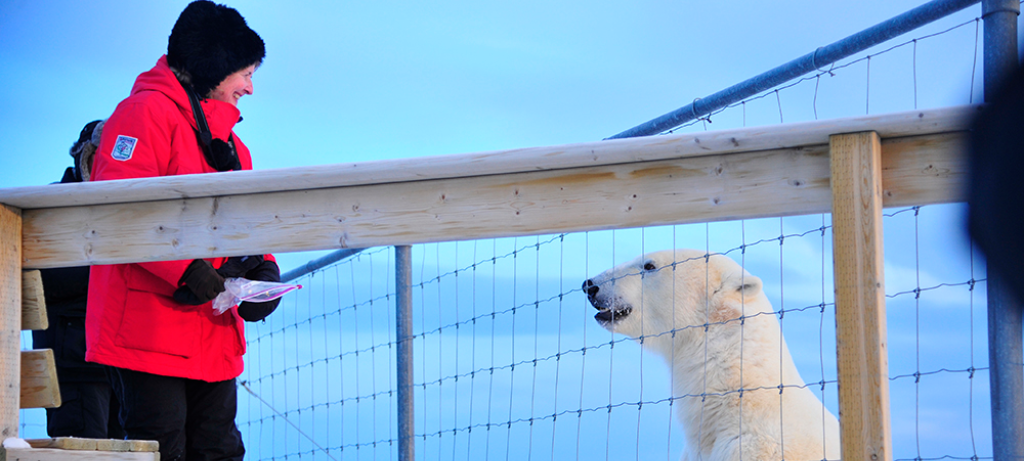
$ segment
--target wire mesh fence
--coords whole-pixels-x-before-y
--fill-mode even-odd
[[[685,247],[727,255],[760,279],[802,379],[831,412],[838,414],[837,404],[830,216],[819,215],[758,220],[426,245],[413,247],[416,454],[424,459],[677,459],[687,443],[684,426],[674,413],[682,399],[704,399],[707,394],[673,395],[669,368],[659,356],[642,352],[637,339],[614,334],[599,326],[579,284],[606,269],[649,251]],[[379,249],[309,276],[310,289],[292,299],[296,312],[312,312],[284,324],[286,315],[260,326],[248,353],[266,367],[265,348],[322,347],[324,354],[291,366],[290,372],[258,371],[251,360],[246,385],[285,388],[283,416],[307,420],[303,434],[253,397],[240,415],[252,459],[352,457],[359,460],[396,457],[393,310],[393,250]],[[892,423],[895,459],[982,459],[991,457],[985,338],[984,264],[959,243],[959,205],[890,210],[884,219]],[[671,130],[678,132],[776,123],[977,102],[980,17],[961,15],[893,45],[886,45]],[[319,339],[306,338],[336,321],[340,329],[324,338],[340,342],[321,346]],[[315,306],[316,300],[339,300],[335,307]],[[267,430],[268,421],[287,435]],[[330,386],[330,391],[311,385],[307,381]]]
[[[606,269],[650,251],[686,247],[727,256],[761,279],[772,309],[727,321],[738,322],[761,315],[777,321],[804,383],[832,413],[837,414],[834,311],[829,216],[796,217],[413,246],[415,451],[423,459],[677,459],[688,442],[676,408],[685,401],[706,399],[710,392],[679,395],[672,390],[673,375],[664,359],[641,349],[639,343],[655,336],[628,337],[602,328],[580,284]],[[397,448],[396,418],[393,249],[375,249],[305,277],[304,289],[285,301],[275,317],[250,329],[247,372],[241,377],[239,423],[252,459],[394,459]],[[986,357],[976,341],[985,336],[983,274],[969,248],[941,245],[957,207],[939,206],[896,210],[886,216],[887,286],[895,459],[989,458]],[[667,334],[706,328],[707,324],[678,325]],[[739,396],[759,389],[739,388],[729,391]]]

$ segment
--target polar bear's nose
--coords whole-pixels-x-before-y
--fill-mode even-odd
[[[593,298],[599,292],[599,287],[595,285],[591,279],[587,279],[583,284],[582,289],[587,293],[588,297]]]

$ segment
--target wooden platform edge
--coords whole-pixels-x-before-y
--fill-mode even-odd
[[[62,403],[56,371],[53,351],[49,349],[21,351],[21,374],[20,409],[35,408],[58,408]]]
[[[27,270],[22,272],[22,323],[21,328],[23,331],[30,330],[46,330],[49,326],[46,311],[46,307],[41,274],[40,270]]]
[[[160,456],[158,452],[116,452],[94,451],[81,451],[44,448],[6,448],[0,447],[0,461],[160,461]]]
[[[159,443],[155,441],[145,440],[133,440],[99,439],[71,437],[55,437],[57,438],[37,439],[31,439],[25,440],[34,448],[49,448],[67,450],[101,451],[124,452],[157,452],[159,449]]]

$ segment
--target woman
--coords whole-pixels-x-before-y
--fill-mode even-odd
[[[279,281],[279,270],[271,255],[95,266],[91,270],[86,327],[87,360],[109,366],[112,387],[122,406],[120,416],[128,438],[159,441],[162,460],[230,459],[241,460],[245,451],[235,423],[237,397],[234,379],[242,372],[245,347],[243,320],[260,320],[276,308],[276,301],[258,304],[244,303],[235,311],[214,315],[210,301],[224,290],[224,277],[242,276],[250,279]],[[177,19],[168,42],[168,51],[152,69],[139,75],[131,92],[104,124],[101,140],[92,164],[92,180],[105,180],[251,169],[250,152],[231,130],[240,119],[237,101],[253,92],[251,77],[265,56],[264,43],[235,9],[202,0],[189,4]]]

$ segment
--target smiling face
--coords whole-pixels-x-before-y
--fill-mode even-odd
[[[256,63],[229,75],[212,90],[208,98],[226,102],[237,107],[237,102],[243,95],[253,94],[252,76],[256,69]]]

